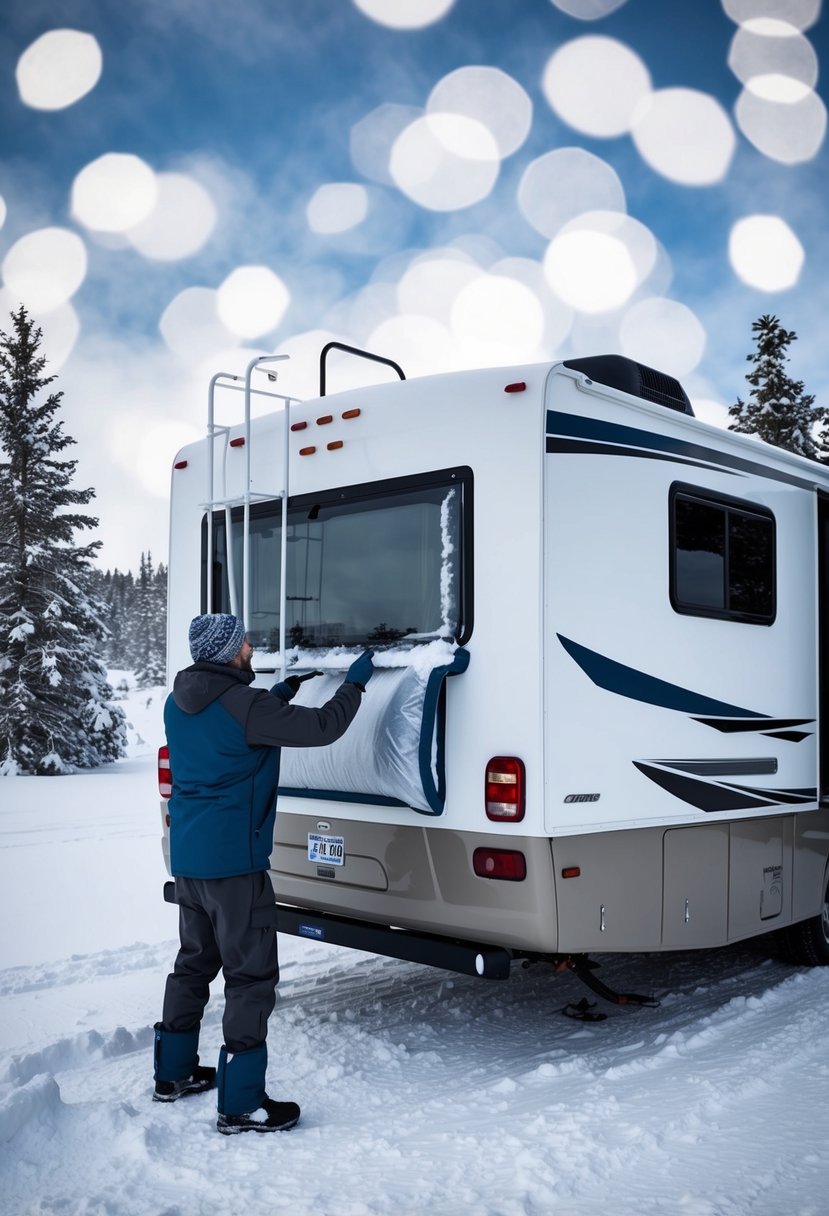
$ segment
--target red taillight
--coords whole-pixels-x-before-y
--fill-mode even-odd
[[[516,382],[506,385],[504,391],[507,393],[514,393],[526,391],[526,382],[520,381],[522,382]]]
[[[524,854],[518,851],[486,848],[476,848],[473,854],[473,868],[476,875],[483,878],[496,879],[511,881],[523,881],[526,877],[526,862]]]
[[[160,795],[164,798],[169,798],[172,793],[172,774],[170,765],[169,748],[165,745],[158,748],[158,786]]]
[[[237,448],[241,447],[245,445],[245,437],[238,437],[233,439],[229,441],[229,446],[233,448]]]
[[[485,789],[485,806],[487,817],[492,820],[517,822],[523,819],[525,811],[525,767],[522,761],[515,757],[500,756],[492,758],[486,766]]]
[[[179,470],[183,469],[188,467],[188,460],[181,460],[174,463],[174,469]]]

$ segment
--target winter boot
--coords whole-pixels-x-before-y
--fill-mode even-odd
[[[277,1102],[269,1098],[265,1091],[265,1076],[267,1064],[267,1047],[264,1043],[259,1046],[242,1052],[231,1053],[223,1046],[220,1053],[218,1069],[218,1110],[217,1129],[223,1134],[230,1135],[247,1131],[270,1132],[285,1130],[294,1126],[299,1120],[300,1108],[293,1102]]]
[[[154,1044],[155,1083],[153,1101],[172,1102],[181,1097],[210,1090],[216,1086],[216,1072],[214,1068],[200,1065],[197,1053],[199,1030],[176,1032],[165,1030],[160,1022],[154,1026],[155,1035]]]

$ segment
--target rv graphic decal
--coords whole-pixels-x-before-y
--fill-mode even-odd
[[[739,476],[754,475],[810,490],[814,486],[801,477],[695,443],[636,428],[556,411],[548,411],[546,423],[546,453],[613,455],[662,460],[715,470]]]
[[[798,743],[812,732],[793,731],[787,728],[811,724],[815,719],[781,719],[726,703],[649,675],[602,655],[558,634],[558,638],[564,648],[593,683],[607,691],[649,704],[686,713],[702,724],[722,732],[754,732]]]
[[[779,805],[796,805],[814,802],[817,796],[817,788],[787,789],[762,789],[719,782],[705,781],[655,761],[634,761],[634,767],[669,793],[705,812],[735,811]]]

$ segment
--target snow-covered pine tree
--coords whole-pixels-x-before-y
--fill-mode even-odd
[[[124,753],[125,729],[123,709],[113,703],[105,669],[99,658],[103,633],[99,604],[91,596],[91,561],[101,542],[76,545],[75,532],[97,526],[97,520],[74,509],[91,501],[95,490],[71,488],[77,462],[59,456],[74,441],[55,419],[63,393],[44,391],[56,378],[44,374],[46,359],[40,352],[42,335],[23,306],[11,314],[11,333],[0,332],[0,775],[65,773],[114,760]]]
[[[824,421],[828,410],[814,405],[814,395],[805,393],[803,381],[794,380],[786,374],[785,365],[788,361],[788,347],[798,338],[795,332],[785,330],[776,316],[765,314],[752,324],[752,331],[755,336],[756,350],[746,358],[754,367],[745,377],[753,388],[746,403],[740,398],[729,408],[729,416],[735,420],[728,428],[736,432],[754,434],[772,444],[813,459],[819,459],[819,451],[814,432],[815,425]]]
[[[133,616],[134,634],[134,664],[137,686],[142,689],[165,683],[166,675],[166,570],[160,564],[158,572],[154,572],[151,552],[141,553],[139,576],[135,586],[136,600]]]

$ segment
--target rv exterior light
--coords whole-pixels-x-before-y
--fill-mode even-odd
[[[292,432],[302,431],[302,430],[306,429],[308,425],[307,421],[302,421],[291,424],[290,428]]]
[[[562,878],[566,879],[579,877],[581,873],[579,866],[571,866],[562,868]]]
[[[485,783],[485,807],[487,816],[490,820],[518,822],[524,818],[525,810],[525,767],[522,760],[515,757],[499,756],[491,759],[486,766]]]
[[[235,448],[241,447],[245,445],[245,441],[244,437],[238,437],[230,440],[229,446]]]
[[[476,875],[483,878],[495,879],[507,881],[523,881],[526,877],[526,860],[524,854],[515,850],[508,850],[484,848],[476,848],[473,854],[473,868]]]
[[[160,795],[164,798],[169,798],[172,793],[172,775],[169,756],[169,748],[165,745],[158,748],[157,772],[158,774],[158,786]]]
[[[325,425],[330,424],[334,420],[332,415],[325,415],[320,417],[316,420],[318,425]]]
[[[299,456],[308,456],[313,454],[317,451],[315,446],[310,446],[299,449]]]
[[[353,408],[343,412],[342,417],[344,420],[348,420],[359,417],[362,411],[358,408]]]
[[[526,382],[520,381],[522,382],[516,382],[506,385],[504,391],[507,393],[514,393],[526,391]]]
[[[178,470],[186,468],[188,465],[188,460],[181,460],[174,463],[174,468]]]
[[[331,451],[341,449],[344,445],[344,441],[340,440],[329,442],[326,446],[327,450]]]

